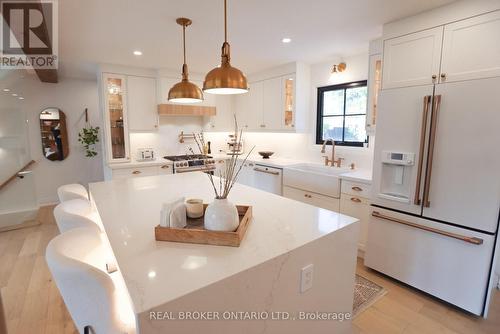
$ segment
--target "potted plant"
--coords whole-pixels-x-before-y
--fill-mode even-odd
[[[99,127],[93,127],[89,124],[88,120],[88,116],[87,109],[85,109],[85,126],[78,134],[78,141],[82,144],[84,148],[86,153],[86,157],[93,157],[98,154],[95,145],[100,141],[98,136],[99,132]]]
[[[234,135],[236,139],[237,145],[233,145],[233,154],[231,154],[228,163],[225,164],[225,169],[219,172],[218,181],[209,173],[205,173],[207,174],[213,188],[215,196],[213,202],[208,205],[205,212],[204,221],[205,228],[208,230],[221,231],[233,231],[237,229],[239,224],[239,216],[236,206],[228,200],[228,196],[235,183],[242,168],[255,146],[249,151],[239,166],[237,165],[238,161],[238,156],[236,149],[241,146],[243,130],[238,131],[238,125],[235,117],[235,130]],[[196,135],[195,133],[194,137],[199,150],[203,153],[204,142],[203,135]]]

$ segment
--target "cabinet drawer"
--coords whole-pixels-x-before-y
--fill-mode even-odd
[[[481,314],[486,296],[495,236],[484,234],[391,211],[372,207],[370,211],[370,218],[368,239],[365,257],[365,265],[477,315]],[[464,240],[456,238],[476,238]]]
[[[117,169],[113,170],[112,175],[113,175],[113,179],[118,179],[134,177],[149,176],[158,174],[157,166],[153,166],[151,167],[141,167],[133,168]]]
[[[345,194],[357,196],[357,197],[370,198],[371,196],[371,185],[366,184],[357,182],[354,182],[342,180],[341,183],[341,192]]]
[[[173,172],[173,165],[167,164],[156,167],[158,168],[158,173],[159,175],[166,174],[172,174]]]
[[[367,239],[368,233],[368,225],[370,210],[370,204],[369,200],[365,198],[346,194],[342,193],[340,201],[340,213],[356,218],[360,220],[360,231],[359,235],[358,244],[359,249],[364,251],[366,246]]]
[[[283,188],[283,195],[284,197],[292,199],[305,203],[318,207],[338,212],[339,211],[340,203],[339,199],[311,192],[291,187],[285,186]]]

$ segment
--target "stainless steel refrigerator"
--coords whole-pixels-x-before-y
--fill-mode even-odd
[[[365,261],[365,265],[474,314],[486,316],[492,287],[500,208],[500,78],[490,78],[384,90],[380,94],[374,156],[372,204]]]

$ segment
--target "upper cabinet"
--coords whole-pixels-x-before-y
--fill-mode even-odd
[[[443,27],[438,27],[390,39],[384,41],[383,66],[383,74],[382,85],[383,89],[430,84],[436,83],[439,72],[441,56],[441,50],[443,31]]]
[[[104,73],[102,78],[103,86],[104,108],[106,146],[107,162],[118,162],[129,161],[129,144],[127,103],[126,80],[126,76],[113,74]]]
[[[289,74],[259,81],[251,82],[249,93],[240,95],[235,97],[234,103],[238,121],[245,129],[252,130],[286,131],[295,129],[295,74]]]
[[[500,76],[500,45],[499,41],[500,23],[500,10],[457,21],[434,28],[389,39],[384,41],[382,89],[432,84],[436,84]]]
[[[127,76],[128,114],[129,131],[155,131],[158,127],[157,99],[156,94],[156,79],[151,77],[131,76]]]
[[[444,34],[440,82],[446,82],[476,79],[486,77],[500,76],[500,11],[495,11],[490,13],[478,16],[446,25],[444,29]]]

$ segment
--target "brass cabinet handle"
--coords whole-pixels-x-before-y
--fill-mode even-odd
[[[164,165],[160,167],[163,169],[166,169],[171,167],[168,165]]]
[[[351,189],[355,191],[363,191],[363,189],[362,188],[357,186],[353,186]]]
[[[429,196],[430,190],[430,186],[432,170],[433,158],[435,142],[436,138],[437,126],[437,121],[441,103],[441,95],[434,95],[434,101],[431,116],[430,136],[429,143],[429,148],[426,173],[424,187],[423,201],[426,208],[430,206]]]
[[[437,75],[432,75],[432,79],[435,80],[437,77]]]
[[[377,211],[373,211],[371,216],[378,218],[393,222],[412,227],[430,232],[441,235],[460,240],[467,242],[472,244],[479,245],[483,244],[483,239],[475,237],[464,236],[454,233],[441,230],[434,228],[416,224],[400,219],[381,214]]]
[[[361,203],[362,202],[359,198],[353,197],[351,198],[350,199],[350,200],[357,203]]]
[[[444,73],[443,73],[440,75],[441,79],[445,79],[446,78],[446,74]]]
[[[426,134],[427,122],[428,117],[429,105],[431,100],[431,96],[429,95],[424,97],[423,105],[422,120],[420,138],[419,159],[417,167],[417,177],[415,189],[414,202],[415,205],[421,205],[420,192],[421,180],[422,174],[424,155],[425,138]]]
[[[136,170],[131,173],[136,175],[141,173],[141,171]]]

